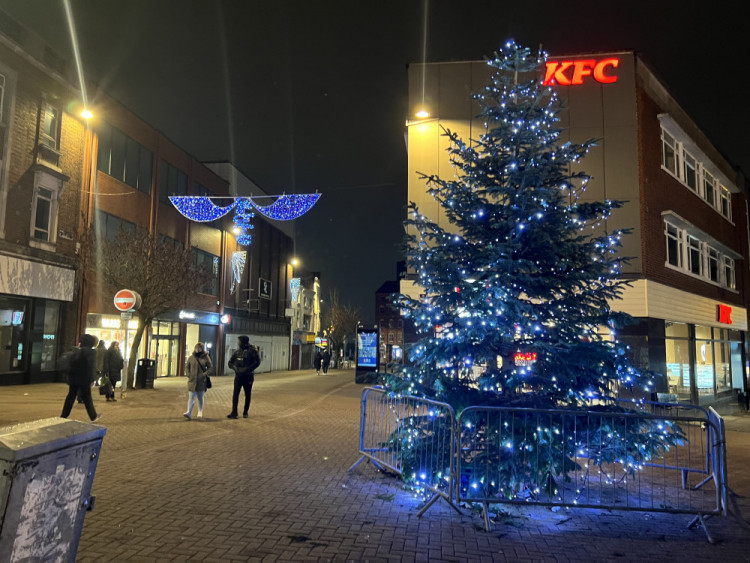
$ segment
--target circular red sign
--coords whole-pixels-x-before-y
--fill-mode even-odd
[[[117,292],[114,297],[114,304],[116,308],[120,311],[125,312],[130,311],[136,306],[137,298],[135,293],[130,290],[124,289]]]

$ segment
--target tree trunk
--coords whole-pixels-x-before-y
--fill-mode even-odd
[[[127,373],[126,377],[127,389],[135,389],[135,370],[137,362],[138,349],[140,345],[144,331],[146,327],[146,323],[141,319],[139,319],[138,327],[134,337],[133,344],[130,349]]]

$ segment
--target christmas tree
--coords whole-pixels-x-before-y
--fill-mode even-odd
[[[428,192],[437,200],[451,226],[444,228],[410,204],[407,226],[407,261],[423,291],[423,298],[396,295],[395,303],[414,324],[420,337],[411,351],[411,363],[387,383],[394,392],[446,402],[458,413],[472,405],[549,409],[625,411],[614,399],[622,386],[637,387],[648,398],[651,382],[631,366],[625,346],[617,340],[617,329],[630,318],[610,308],[624,287],[620,269],[628,261],[618,252],[627,230],[607,230],[607,218],[623,204],[616,201],[583,201],[589,177],[576,169],[594,141],[578,144],[562,141],[559,115],[563,107],[552,89],[542,84],[545,56],[509,42],[487,62],[495,70],[486,88],[476,96],[486,128],[480,138],[467,141],[447,129],[454,177],[423,176]],[[461,449],[478,452],[472,461],[484,467],[498,467],[502,478],[482,485],[492,495],[516,498],[525,491],[543,490],[553,497],[558,489],[555,480],[578,467],[575,456],[582,455],[595,465],[616,462],[628,473],[656,452],[683,441],[681,430],[667,423],[646,423],[616,429],[608,421],[570,418],[540,426],[539,417],[525,410],[513,428],[491,428],[487,422],[476,421],[458,430]],[[417,412],[402,421],[403,429],[393,437],[393,447],[403,453],[403,476],[431,486],[439,477],[425,475],[424,443],[433,440],[435,421]],[[514,454],[537,450],[532,462],[519,464]],[[597,438],[583,442],[577,437],[593,429]],[[538,455],[540,440],[545,441],[545,455]],[[464,489],[472,476],[461,475]],[[439,467],[439,475],[446,475],[450,468]]]
[[[425,300],[399,295],[396,303],[414,323],[421,338],[412,351],[411,364],[392,385],[405,392],[444,401],[459,409],[470,404],[495,404],[532,407],[581,406],[611,397],[619,384],[635,385],[636,372],[629,366],[624,345],[617,342],[615,328],[628,318],[610,309],[610,302],[618,297],[624,283],[619,277],[624,258],[617,253],[624,230],[606,231],[606,220],[622,203],[614,201],[580,202],[589,179],[584,173],[571,170],[592,147],[593,141],[577,144],[560,142],[559,114],[562,108],[553,90],[542,85],[544,57],[510,42],[487,63],[496,70],[485,90],[476,96],[487,129],[481,137],[468,143],[449,130],[445,132],[451,142],[450,157],[457,174],[450,179],[424,175],[429,193],[438,201],[452,227],[446,230],[411,204],[408,224],[407,259],[425,293]]]

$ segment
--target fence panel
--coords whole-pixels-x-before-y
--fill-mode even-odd
[[[349,470],[355,469],[365,458],[381,469],[388,469],[405,477],[407,481],[433,492],[433,496],[419,513],[420,517],[438,498],[443,498],[457,510],[453,502],[455,475],[454,467],[455,457],[455,415],[451,405],[413,396],[393,394],[377,388],[365,388],[362,395],[360,425],[359,452],[362,456]]]
[[[559,410],[518,409],[495,407],[469,407],[462,412],[458,421],[457,501],[481,502],[485,509],[485,525],[490,528],[486,513],[488,503],[521,503],[631,510],[688,513],[702,516],[723,513],[724,474],[716,470],[722,466],[712,454],[723,435],[716,422],[705,417],[681,417],[632,413],[578,412]]]

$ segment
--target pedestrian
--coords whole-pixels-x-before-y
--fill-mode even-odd
[[[228,365],[235,373],[234,386],[232,400],[232,411],[226,417],[230,419],[238,419],[238,403],[240,390],[244,388],[245,396],[245,400],[243,413],[243,417],[247,419],[251,398],[252,387],[254,382],[254,371],[261,363],[260,357],[256,348],[249,343],[249,337],[245,335],[241,335],[238,339],[239,349],[234,352],[229,360]]]
[[[207,388],[206,385],[207,376],[213,375],[213,366],[209,355],[205,351],[203,342],[197,342],[192,353],[186,362],[185,373],[188,379],[188,386],[189,396],[187,410],[183,416],[189,420],[192,418],[192,413],[196,398],[198,401],[198,409],[197,418],[203,418],[204,398],[204,394]]]
[[[105,368],[106,361],[107,355],[107,349],[104,341],[101,339],[95,349],[95,354],[96,374],[97,384],[99,384],[101,378],[106,375]]]
[[[116,384],[121,380],[121,371],[124,365],[124,360],[119,348],[119,341],[112,341],[108,350],[105,363],[105,370],[109,378],[111,387],[109,393],[106,400],[116,402],[115,393]]]
[[[62,408],[61,418],[68,418],[77,396],[80,392],[83,403],[92,422],[99,420],[102,416],[96,412],[91,394],[91,390],[96,380],[96,353],[94,349],[98,339],[94,335],[85,334],[80,337],[79,348],[71,353],[68,381],[69,389]]]
[[[323,360],[323,356],[320,350],[321,349],[317,349],[314,361],[314,366],[316,370],[316,375],[320,375],[320,372]]]
[[[327,374],[331,359],[331,355],[329,350],[326,349],[326,350],[323,355],[322,362],[323,374]]]

